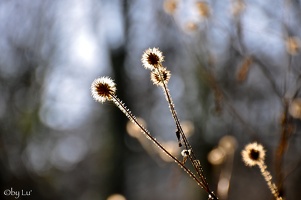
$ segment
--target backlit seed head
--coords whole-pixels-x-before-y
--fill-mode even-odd
[[[165,0],[164,3],[164,11],[169,14],[174,14],[178,6],[178,0]]]
[[[151,72],[151,79],[153,83],[153,84],[158,85],[163,85],[163,81],[166,85],[167,84],[169,80],[171,75],[169,70],[165,69],[167,68],[162,67],[158,68],[158,69]]]
[[[161,64],[164,60],[164,58],[161,51],[157,48],[149,48],[143,53],[141,61],[142,61],[143,66],[147,69],[148,69],[152,70],[161,66]]]
[[[301,43],[299,38],[297,37],[288,37],[285,42],[286,46],[287,52],[292,55],[296,55],[299,51],[300,49],[300,45]]]
[[[301,119],[301,99],[299,98],[295,99],[289,104],[289,111],[290,115],[294,118]]]
[[[244,162],[247,166],[251,166],[258,165],[263,163],[265,158],[265,151],[262,145],[257,143],[258,142],[254,142],[247,145],[242,152],[242,157]]]
[[[198,2],[196,4],[198,11],[200,15],[200,16],[208,18],[210,15],[210,9],[207,3],[202,1]]]
[[[106,100],[110,100],[112,99],[112,95],[115,95],[116,90],[116,86],[114,82],[111,78],[107,77],[102,77],[94,80],[91,85],[91,90],[92,96],[95,100],[100,102],[102,103],[106,101]]]

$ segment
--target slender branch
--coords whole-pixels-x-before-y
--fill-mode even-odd
[[[258,165],[260,169],[261,173],[263,176],[271,192],[274,196],[276,200],[283,200],[283,198],[281,196],[277,187],[272,181],[272,177],[269,171],[266,170],[267,166],[263,163],[265,162],[260,162],[262,163],[258,163]]]
[[[281,126],[281,138],[280,138],[278,146],[276,150],[275,161],[275,166],[277,174],[277,185],[279,189],[279,191],[283,196],[284,191],[283,184],[284,177],[283,170],[283,163],[284,155],[287,149],[289,141],[289,138],[293,132],[292,121],[289,115],[288,110],[288,101],[286,100],[284,100],[284,112],[282,117]]]
[[[216,198],[210,189],[205,177],[203,173],[203,170],[199,160],[197,160],[197,159],[190,144],[187,139],[180,123],[180,121],[177,115],[172,98],[163,77],[158,68],[156,69],[158,73],[162,83],[162,87],[164,91],[170,110],[171,113],[176,125],[177,129],[177,132],[178,130],[180,134],[184,143],[186,149],[191,151],[190,155],[189,153],[188,156],[190,161],[192,165],[196,171],[203,184],[205,189],[212,197],[212,198]]]
[[[177,163],[192,179],[196,181],[199,186],[204,189],[208,194],[212,196],[212,192],[207,190],[206,186],[195,176],[193,172],[192,172],[180,161],[170,153],[151,135],[149,131],[140,124],[139,123],[136,118],[126,107],[117,96],[113,95],[112,94],[112,99],[113,101],[116,105],[133,123],[139,127],[143,134],[145,134],[148,139],[150,140],[167,155]]]

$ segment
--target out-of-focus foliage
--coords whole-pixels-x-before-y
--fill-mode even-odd
[[[30,197],[20,196],[20,199],[101,199],[106,200],[139,199],[208,199],[203,191],[185,174],[130,126],[122,113],[109,103],[100,104],[93,101],[90,92],[90,83],[99,76],[111,76],[117,82],[117,94],[135,115],[141,118],[152,134],[179,158],[180,152],[175,135],[175,127],[161,89],[154,86],[150,80],[149,73],[143,68],[140,60],[144,50],[150,47],[159,47],[165,57],[164,65],[172,72],[169,87],[178,114],[189,136],[192,145],[204,168],[204,172],[212,189],[223,199],[267,199],[272,197],[258,169],[244,167],[240,152],[246,144],[256,140],[264,145],[266,151],[266,163],[275,181],[287,199],[298,199],[301,173],[300,162],[300,121],[301,117],[300,90],[300,37],[301,7],[299,1],[252,1],[234,0],[228,1],[164,0],[155,1],[147,0],[42,0],[27,0],[17,1],[1,0],[0,5],[0,170],[0,199],[13,199],[13,191],[31,191]]]

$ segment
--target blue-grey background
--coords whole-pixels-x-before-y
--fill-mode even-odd
[[[276,152],[281,139],[282,128],[281,121],[287,109],[284,102],[290,103],[299,96],[301,70],[299,49],[300,41],[296,40],[296,52],[291,52],[288,46],[288,37],[301,38],[301,11],[300,1],[263,1],[257,0],[206,1],[210,15],[202,16],[199,0],[177,0],[175,10],[169,7],[171,1],[155,0],[0,0],[0,190],[0,199],[15,199],[12,193],[4,193],[8,190],[21,191],[32,191],[29,196],[20,196],[19,199],[37,199],[122,200],[121,196],[111,196],[118,193],[128,200],[153,200],[208,199],[207,195],[173,162],[168,161],[146,140],[129,135],[126,129],[127,119],[110,101],[100,105],[91,98],[90,85],[95,78],[102,76],[111,76],[117,82],[117,95],[137,117],[143,118],[149,131],[181,159],[175,135],[175,127],[162,91],[151,83],[149,72],[142,67],[140,58],[146,48],[159,47],[165,57],[164,65],[172,72],[169,87],[178,115],[190,134],[189,140],[202,164],[210,187],[218,193],[217,185],[224,189],[219,199],[273,199],[257,167],[245,167],[241,159],[240,152],[247,143],[255,141],[262,143],[267,151],[266,162],[277,184]],[[288,117],[295,131],[288,138],[282,165],[284,192],[288,200],[299,199],[301,174],[300,161],[301,150],[300,131],[300,118],[294,118],[288,113]],[[211,163],[208,154],[213,149],[218,149],[219,140],[225,135],[232,136],[235,142],[232,153],[222,152],[218,154],[223,162]],[[252,61],[242,82],[237,78],[245,60],[251,56]]]

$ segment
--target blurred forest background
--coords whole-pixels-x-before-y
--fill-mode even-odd
[[[117,94],[134,114],[142,120],[153,135],[176,156],[181,158],[175,135],[175,126],[161,89],[152,85],[148,71],[143,68],[140,60],[143,50],[158,46],[165,56],[164,64],[172,74],[169,86],[180,119],[197,156],[201,161],[209,184],[221,200],[235,200],[274,199],[256,165],[252,168],[244,166],[240,153],[246,144],[255,141],[262,143],[267,151],[266,162],[275,182],[287,200],[301,199],[301,148],[300,125],[301,113],[300,68],[301,9],[300,0],[273,1],[251,0],[207,1],[189,0],[0,0],[0,6],[0,168],[0,199],[16,199],[12,196],[3,194],[6,189],[32,191],[30,196],[18,199],[141,200],[153,200],[208,199],[206,193],[173,162],[167,159],[147,141],[136,134],[137,130],[130,125],[124,115],[111,103],[98,104],[91,98],[90,87],[93,80],[100,76],[110,76],[117,82]]]

